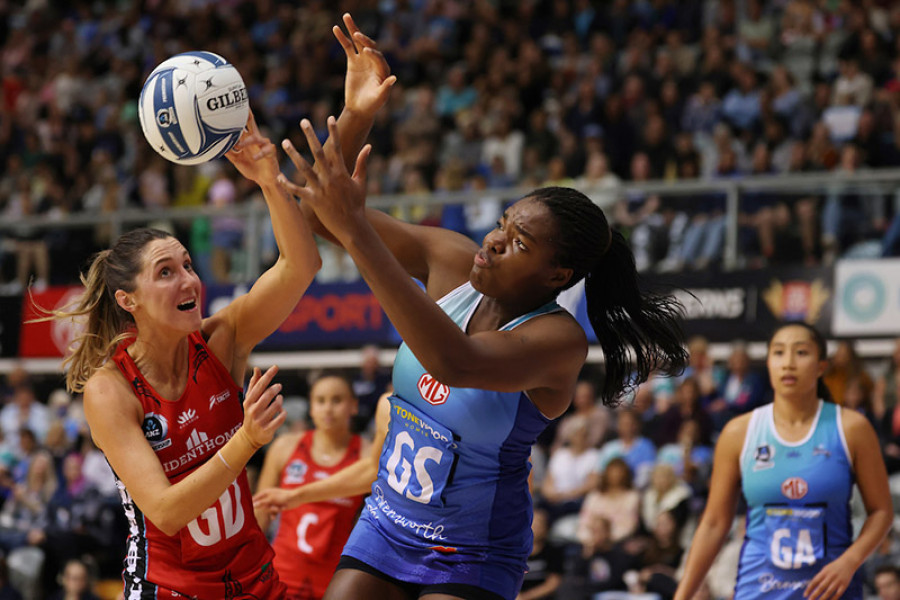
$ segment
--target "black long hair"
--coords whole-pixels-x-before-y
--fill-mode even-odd
[[[598,394],[605,405],[615,404],[622,393],[647,380],[656,369],[673,375],[682,372],[688,360],[681,320],[683,308],[673,297],[644,291],[640,287],[633,254],[622,234],[611,228],[602,210],[585,195],[575,189],[560,187],[545,187],[532,192],[526,197],[540,202],[547,207],[556,220],[557,233],[554,237],[559,265],[574,270],[565,290],[584,278],[588,317],[603,351],[605,360],[605,376]]]
[[[773,339],[780,331],[788,327],[800,327],[808,331],[813,342],[817,349],[820,360],[827,360],[828,356],[827,349],[827,344],[823,335],[813,326],[803,321],[789,321],[781,324],[774,330],[767,341],[767,353]],[[834,403],[834,399],[822,376],[817,378],[817,396],[827,402]]]

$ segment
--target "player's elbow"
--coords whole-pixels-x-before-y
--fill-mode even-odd
[[[304,289],[309,286],[322,266],[322,259],[314,245],[312,250],[304,254],[296,260],[284,260],[286,269],[290,278],[295,284],[303,287]]]
[[[716,513],[704,514],[698,527],[698,534],[701,529],[703,538],[716,541],[722,540],[727,536],[731,529],[732,525],[732,520],[726,516]]]
[[[149,520],[163,533],[168,536],[175,536],[188,522],[183,523],[163,514],[159,514],[157,515],[146,515]]]
[[[167,536],[175,536],[184,527],[189,523],[191,519],[185,517],[171,507],[166,506],[162,501],[144,511],[144,517],[152,523],[158,529]]]

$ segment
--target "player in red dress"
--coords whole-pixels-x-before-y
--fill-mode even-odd
[[[201,283],[185,247],[169,233],[153,229],[136,229],[121,236],[111,249],[97,254],[84,280],[86,291],[74,313],[87,316],[87,327],[71,356],[67,383],[72,390],[84,392],[85,413],[94,439],[114,470],[130,531],[123,575],[126,600],[166,598],[281,598],[285,589],[271,565],[273,553],[253,516],[251,496],[244,465],[258,448],[269,442],[285,418],[278,385],[270,385],[277,369],[255,370],[244,400],[241,388],[250,351],[289,315],[321,265],[315,244],[295,202],[277,188],[278,167],[274,146],[260,135],[251,115],[246,137],[227,157],[243,175],[260,186],[269,209],[280,254],[277,263],[259,278],[250,291],[208,319],[201,316]]]
[[[316,429],[299,433],[290,433],[277,437],[266,455],[258,486],[260,490],[277,486],[284,489],[293,489],[324,479],[359,460],[363,444],[360,436],[352,434],[350,427],[351,418],[357,411],[357,400],[348,381],[340,376],[326,375],[312,384],[309,413]],[[293,600],[317,600],[323,596],[339,560],[342,549],[355,523],[362,501],[362,495],[343,497],[303,505],[282,513],[273,545],[275,552],[274,564],[281,580],[288,586],[288,599]],[[258,511],[257,517],[265,531],[270,520],[268,511]]]

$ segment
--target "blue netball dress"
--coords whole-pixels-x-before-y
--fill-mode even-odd
[[[532,505],[527,483],[531,445],[549,422],[523,392],[505,393],[447,386],[429,375],[404,343],[395,358],[390,426],[381,455],[377,480],[343,552],[397,579],[424,585],[451,583],[477,586],[508,598],[514,598],[519,590],[532,544],[531,520]],[[439,306],[464,330],[483,296],[467,282],[438,301]],[[500,330],[509,330],[532,318],[562,310],[554,301],[503,326]]]
[[[854,483],[851,460],[842,427],[840,408],[834,404],[820,401],[818,411],[809,433],[804,439],[794,443],[784,442],[778,435],[774,424],[772,403],[756,409],[751,416],[740,460],[743,493],[748,504],[747,531],[739,563],[735,600],[764,597],[774,599],[800,599],[807,585],[823,566],[839,557],[852,542],[849,501]],[[862,578],[858,571],[842,598],[862,599]]]

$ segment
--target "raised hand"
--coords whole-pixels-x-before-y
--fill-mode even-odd
[[[381,52],[377,50],[375,42],[359,30],[349,13],[345,13],[342,18],[349,34],[349,38],[338,25],[333,27],[334,36],[344,49],[348,61],[345,85],[345,109],[359,114],[371,119],[387,100],[390,89],[397,80],[396,76],[390,75],[390,67]]]
[[[225,156],[237,169],[243,176],[261,186],[276,185],[276,178],[280,172],[275,145],[270,140],[261,134],[251,111],[244,131],[239,141]]]
[[[270,385],[273,378],[278,371],[278,366],[272,366],[263,374],[259,368],[254,368],[243,404],[244,412],[244,421],[240,430],[252,447],[257,449],[267,444],[272,440],[277,429],[285,422],[286,413],[283,407],[283,397],[279,394],[282,388],[281,384]]]
[[[286,192],[299,197],[301,201],[311,207],[322,224],[339,239],[352,235],[354,226],[365,222],[366,161],[371,151],[371,145],[364,146],[357,157],[353,175],[349,174],[344,162],[335,118],[331,115],[328,119],[329,141],[324,148],[317,138],[311,123],[305,119],[301,122],[301,128],[305,135],[315,163],[312,167],[297,151],[287,139],[281,144],[297,169],[298,179],[305,181],[303,185],[292,183],[281,174],[277,180]]]

